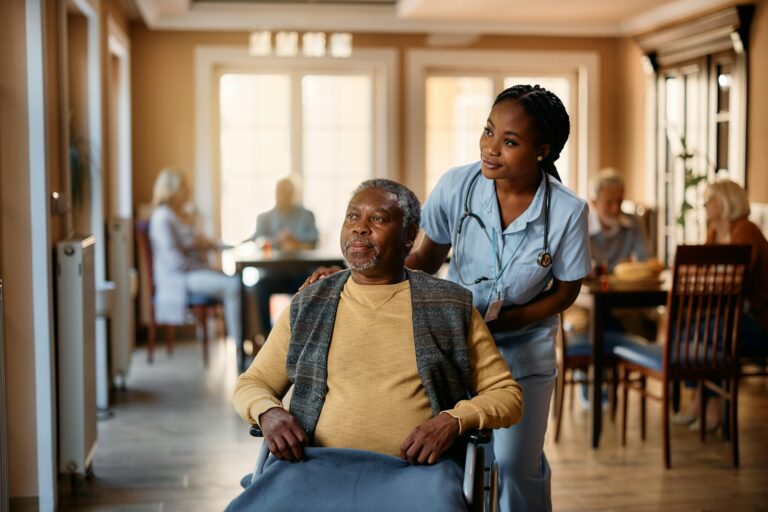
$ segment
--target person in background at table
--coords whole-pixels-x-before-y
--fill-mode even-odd
[[[708,230],[706,243],[713,244],[752,245],[752,253],[744,293],[744,312],[740,321],[740,352],[742,356],[763,358],[768,356],[768,279],[768,241],[758,226],[749,220],[750,207],[746,191],[736,183],[725,178],[708,184],[705,194],[705,207]],[[707,393],[706,424],[709,429],[713,430],[719,426],[721,420],[720,415],[722,410],[719,397]],[[676,423],[694,423],[699,414],[698,388],[688,409],[677,416]],[[692,429],[698,430],[698,425],[692,424]]]
[[[543,448],[556,370],[555,338],[558,324],[557,315],[571,305],[578,296],[583,278],[591,272],[587,204],[561,183],[555,164],[569,136],[570,126],[569,117],[560,99],[554,94],[539,86],[515,85],[497,95],[479,141],[480,161],[451,169],[443,175],[424,206],[421,226],[424,232],[420,245],[406,260],[406,267],[435,273],[454,249],[447,278],[472,290],[474,306],[483,314],[500,352],[523,390],[526,408],[522,421],[515,426],[494,432],[493,451],[500,470],[499,502],[501,511],[551,511],[551,473]],[[334,272],[333,268],[317,270],[307,281],[306,285]]]
[[[613,169],[607,167],[592,179],[591,186],[589,225],[590,246],[595,274],[599,276],[613,272],[617,264],[627,261],[646,261],[650,257],[645,235],[637,217],[622,212],[621,207],[624,200],[625,184],[622,176]],[[616,335],[624,332],[627,328],[652,338],[656,330],[654,323],[645,312],[628,311],[621,313],[621,320],[612,314],[606,318],[606,350],[610,351]],[[563,317],[569,346],[588,344],[588,324],[589,312],[582,307],[574,306],[565,311]],[[585,382],[581,387],[578,397],[582,409],[589,409],[588,386]],[[574,378],[586,381],[586,375],[580,370],[575,370]]]
[[[155,315],[158,323],[176,325],[186,323],[186,313],[187,297],[190,293],[211,296],[222,301],[228,335],[238,344],[241,339],[240,313],[241,307],[240,285],[237,276],[228,276],[210,267],[207,261],[208,252],[222,249],[221,244],[213,241],[197,230],[187,217],[186,209],[190,192],[183,175],[176,170],[166,169],[160,172],[155,181],[153,191],[153,209],[149,224],[149,235],[152,251],[155,292]]]
[[[606,272],[612,272],[616,264],[633,259],[637,261],[645,261],[650,257],[645,235],[636,217],[622,212],[621,205],[624,200],[625,187],[623,178],[612,169],[605,169],[596,176],[592,185],[591,204],[593,208],[589,216],[589,223],[590,245],[593,261],[598,265],[607,265]]]
[[[287,177],[277,181],[274,208],[258,215],[255,232],[249,239],[263,242],[265,248],[270,247],[282,251],[315,249],[318,239],[318,233],[315,223],[314,214],[297,203],[295,184],[291,178]],[[282,293],[295,293],[307,277],[307,273],[284,272],[272,271],[266,272],[262,270],[255,288],[257,297],[260,322],[265,336],[271,331],[270,299],[273,294]]]

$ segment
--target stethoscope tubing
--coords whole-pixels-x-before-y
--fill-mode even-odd
[[[453,259],[460,283],[465,286],[472,286],[491,279],[487,277],[482,276],[472,281],[465,281],[461,273],[461,267],[459,263],[460,245],[462,229],[464,222],[470,218],[476,220],[491,245],[494,244],[487,232],[485,224],[479,216],[471,211],[469,203],[472,192],[475,185],[482,173],[480,169],[472,178],[467,189],[464,199],[463,212],[458,221],[454,241],[455,253]],[[537,264],[545,268],[550,266],[552,262],[552,257],[548,249],[549,225],[551,195],[549,178],[544,171],[545,187],[545,201],[544,240],[542,250],[537,257]]]

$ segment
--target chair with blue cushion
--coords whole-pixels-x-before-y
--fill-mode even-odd
[[[572,392],[575,385],[592,383],[590,379],[576,376],[575,371],[580,369],[583,374],[587,374],[592,363],[592,348],[587,332],[581,332],[574,334],[570,334],[565,330],[561,316],[560,325],[557,340],[558,356],[557,367],[558,371],[555,389],[555,402],[554,413],[556,419],[554,441],[559,442],[563,412],[566,386],[571,386]],[[627,340],[638,339],[640,337],[626,332],[614,331],[607,331],[604,336],[603,357],[603,367],[610,370],[611,376],[605,380],[610,385],[608,396],[611,420],[614,420],[617,408],[616,391],[617,386],[616,367],[613,355],[613,347]],[[574,401],[573,393],[571,393],[571,407]]]
[[[141,284],[148,288],[150,295],[148,332],[147,343],[147,357],[149,363],[153,361],[154,350],[157,328],[160,324],[156,322],[154,313],[155,291],[151,242],[149,236],[149,221],[137,220],[135,226],[136,246],[141,268],[147,269],[141,276]],[[208,331],[207,326],[208,318],[215,315],[222,306],[222,302],[215,297],[201,294],[189,293],[187,297],[187,307],[195,318],[198,333],[201,333],[204,365],[208,367]],[[175,331],[175,325],[165,325],[166,333],[166,349],[168,354],[172,356]]]
[[[738,245],[685,245],[677,247],[671,287],[668,293],[664,343],[654,344],[625,340],[614,347],[613,353],[618,362],[622,392],[622,420],[621,443],[626,444],[628,393],[631,388],[641,394],[641,437],[645,439],[645,398],[650,398],[662,401],[663,459],[666,468],[670,467],[670,444],[669,415],[671,399],[670,386],[674,381],[692,381],[711,390],[729,403],[729,430],[732,434],[732,463],[737,468],[739,463],[737,417],[739,321],[742,313],[743,289],[749,264],[751,247]],[[661,396],[651,394],[645,386],[649,377],[661,381]],[[705,393],[701,392],[700,437],[704,441],[706,429],[704,410]]]

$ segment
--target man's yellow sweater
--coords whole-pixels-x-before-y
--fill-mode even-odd
[[[359,285],[349,278],[341,294],[328,356],[328,392],[316,427],[314,444],[319,446],[363,449],[399,456],[401,444],[413,428],[432,417],[432,410],[417,369],[413,334],[410,286],[408,281],[392,285]],[[474,309],[467,343],[472,373],[471,388],[475,395],[471,400],[463,400],[446,412],[459,419],[462,430],[477,428],[496,428],[518,422],[522,415],[522,390],[511,376],[480,314]],[[238,379],[234,396],[234,407],[247,422],[256,423],[263,412],[279,405],[291,384],[286,374],[285,361],[290,339],[290,318],[288,309],[281,316],[249,369]]]

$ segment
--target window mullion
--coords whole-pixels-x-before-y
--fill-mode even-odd
[[[300,71],[295,71],[291,73],[291,109],[290,113],[291,119],[290,129],[291,137],[290,145],[291,149],[291,163],[290,168],[292,174],[296,174],[303,177],[304,171],[303,153],[304,148],[303,131],[303,107],[302,80],[305,74]]]

